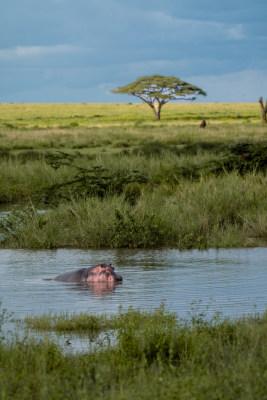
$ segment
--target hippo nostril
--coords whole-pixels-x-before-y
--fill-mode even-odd
[[[122,276],[117,275],[116,277],[116,281],[122,281]]]

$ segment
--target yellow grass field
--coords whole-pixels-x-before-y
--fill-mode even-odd
[[[124,125],[148,124],[157,126],[161,124],[168,125],[180,125],[189,124],[198,125],[204,118],[209,125],[230,123],[257,124],[261,124],[261,117],[259,103],[169,103],[163,107],[161,121],[156,121],[152,112],[147,104],[141,103],[86,104],[0,104],[0,129],[6,128],[10,129],[63,128],[93,127],[96,126],[100,127]]]

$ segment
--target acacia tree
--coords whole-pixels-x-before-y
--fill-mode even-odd
[[[165,77],[161,75],[153,75],[149,76],[141,77],[134,82],[122,87],[119,87],[111,91],[113,93],[128,94],[139,98],[150,106],[154,113],[157,120],[160,120],[161,109],[163,105],[172,100],[195,100],[197,95],[201,95],[206,96],[206,93],[201,89],[197,87],[172,76]]]

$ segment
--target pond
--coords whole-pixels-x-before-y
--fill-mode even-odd
[[[2,299],[2,306],[19,319],[29,314],[37,315],[49,312],[56,313],[67,312],[116,313],[121,306],[125,311],[131,306],[135,308],[152,309],[164,302],[167,310],[175,312],[178,317],[184,318],[193,310],[211,315],[218,311],[225,316],[236,317],[251,313],[265,311],[267,304],[267,248],[253,248],[249,249],[211,249],[206,251],[150,250],[86,250],[64,249],[39,251],[0,249],[0,299]],[[100,263],[112,263],[117,273],[123,276],[123,282],[113,286],[83,285],[64,283],[50,280],[59,274],[73,269],[95,265]]]

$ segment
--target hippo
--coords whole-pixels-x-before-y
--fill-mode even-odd
[[[100,264],[96,266],[70,271],[59,275],[53,280],[64,282],[91,282],[89,283],[98,282],[117,282],[122,281],[122,277],[116,274],[114,268],[111,264]]]

